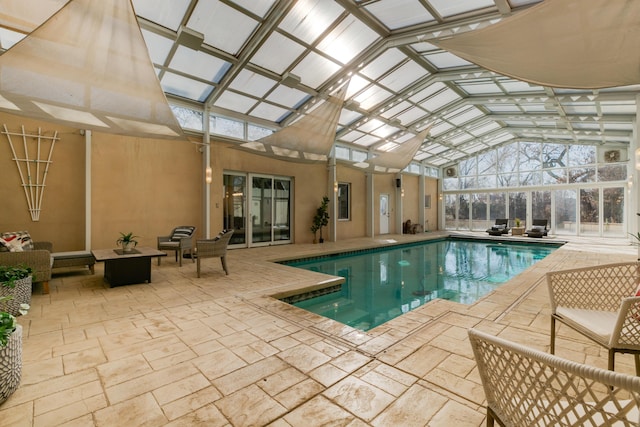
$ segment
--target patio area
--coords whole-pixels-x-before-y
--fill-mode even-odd
[[[482,426],[485,421],[484,395],[467,336],[467,329],[472,327],[546,351],[549,347],[549,303],[544,275],[547,271],[638,259],[638,250],[626,240],[570,238],[569,243],[470,307],[438,299],[365,333],[277,301],[269,296],[315,286],[329,278],[321,274],[274,264],[274,260],[318,254],[441,237],[449,233],[430,233],[411,235],[389,235],[320,244],[288,245],[232,250],[227,255],[230,274],[226,277],[217,258],[204,261],[200,280],[196,276],[196,265],[187,260],[180,268],[170,256],[159,266],[152,262],[152,283],[109,288],[103,281],[103,264],[96,264],[94,276],[88,271],[58,269],[50,283],[50,294],[44,295],[35,288],[30,313],[18,320],[24,326],[22,386],[0,407],[0,426],[111,426],[115,425],[180,426],[200,425],[215,426]],[[559,328],[556,355],[606,369],[608,352],[564,327]],[[621,355],[616,358],[616,371],[634,373],[633,356]]]

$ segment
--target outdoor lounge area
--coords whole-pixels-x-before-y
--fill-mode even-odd
[[[236,250],[227,253],[233,273],[226,275],[216,262],[201,266],[206,279],[197,279],[193,263],[153,265],[154,283],[108,288],[102,281],[100,263],[94,275],[76,269],[52,277],[49,296],[34,292],[31,312],[20,321],[25,325],[23,378],[21,387],[0,408],[1,425],[19,426],[72,424],[106,426],[129,424],[166,425],[225,425],[320,426],[324,425],[481,426],[485,424],[485,397],[466,332],[471,327],[545,352],[549,351],[550,307],[544,273],[570,265],[578,267],[636,259],[638,250],[624,241],[575,239],[488,296],[469,306],[438,300],[365,333],[270,299],[269,294],[318,282],[318,274],[284,267],[267,260],[382,244],[387,238],[404,241],[436,237],[440,232],[419,235],[391,235],[382,240],[364,238],[320,245],[307,244]],[[577,362],[607,369],[607,350],[565,327],[558,327],[555,355]],[[635,373],[632,355],[617,355],[616,372]]]

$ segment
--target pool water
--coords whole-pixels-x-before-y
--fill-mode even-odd
[[[348,254],[285,262],[287,265],[346,278],[344,284],[331,293],[306,299],[301,295],[284,300],[296,306],[362,330],[369,330],[437,298],[465,304],[471,304],[553,252],[560,245],[501,243],[494,241],[450,239],[410,244]]]

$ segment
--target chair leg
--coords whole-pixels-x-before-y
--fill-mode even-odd
[[[550,343],[550,352],[551,354],[555,354],[555,327],[556,321],[554,317],[552,315],[551,320],[551,324]]]
[[[494,427],[495,423],[495,419],[493,415],[493,411],[487,407],[487,411],[486,426],[489,427]]]
[[[636,376],[640,376],[640,354],[636,353],[635,355],[634,353],[635,364],[636,372]]]
[[[178,262],[178,252],[180,251],[176,250],[174,251],[175,257],[175,261]]]
[[[200,278],[200,258],[198,258],[197,261],[197,277]]]
[[[191,255],[192,263],[195,263],[195,253],[192,247],[189,251],[190,255]]]
[[[161,257],[157,257],[157,265],[160,266],[161,264]]]
[[[615,361],[615,351],[612,349],[610,349],[608,353],[608,368],[610,371],[614,371]]]
[[[225,271],[226,275],[230,274],[228,272],[226,261],[226,256],[222,256],[221,259],[222,266],[224,271]]]
[[[177,258],[179,254],[179,264],[180,268],[182,266],[183,252],[184,254],[183,249],[178,250],[180,251],[176,251],[176,254]]]
[[[44,281],[42,282],[43,288],[43,294],[49,294],[49,283],[48,281]]]

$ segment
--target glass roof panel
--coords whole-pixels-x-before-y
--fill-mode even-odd
[[[405,101],[402,101],[394,106],[383,111],[380,115],[385,118],[390,119],[394,116],[414,106],[410,103]]]
[[[423,57],[433,65],[439,69],[444,69],[472,65],[471,63],[455,55],[448,52],[437,52],[423,55]]]
[[[372,85],[359,95],[354,98],[360,105],[362,109],[368,110],[377,105],[392,95],[392,93],[385,90],[379,86],[375,85]]]
[[[231,64],[218,58],[201,51],[197,51],[181,46],[179,46],[169,65],[170,69],[180,71],[186,74],[191,74],[202,79],[218,83],[231,66]]]
[[[278,27],[309,44],[313,44],[320,35],[330,27],[333,23],[345,10],[334,2],[328,2],[324,0],[298,0],[295,5],[282,21]]]
[[[430,0],[429,2],[442,17],[446,17],[469,12],[480,9],[490,7],[495,7],[493,0],[459,0],[455,1],[447,0]]]
[[[310,52],[292,71],[295,75],[300,76],[303,83],[313,88],[317,88],[340,69],[339,65],[313,52]]]
[[[440,144],[434,143],[425,147],[425,150],[433,154],[438,154],[448,150],[450,148]]]
[[[357,131],[350,131],[340,137],[340,140],[348,142],[352,142],[360,138],[365,135],[364,133]]]
[[[398,144],[397,144],[393,142],[387,142],[381,145],[382,146],[377,147],[377,150],[387,152],[392,150],[398,147]]]
[[[431,136],[436,137],[454,128],[453,127],[452,125],[448,123],[443,121],[440,121],[434,125],[431,129],[430,134]]]
[[[629,123],[628,124],[616,123],[605,123],[602,125],[604,130],[608,131],[609,130],[616,130],[629,131],[629,132],[633,131],[633,125]]]
[[[252,0],[231,0],[236,4],[257,15],[263,18],[272,6],[275,0],[262,0],[258,1]]]
[[[381,121],[377,119],[372,119],[367,121],[357,129],[363,132],[371,132],[380,127],[384,125],[384,122]]]
[[[500,84],[508,93],[531,92],[542,92],[545,90],[540,86],[534,85],[524,82],[513,80],[509,80],[507,81],[501,81]]]
[[[439,93],[429,98],[420,104],[429,111],[433,112],[446,105],[454,101],[461,99],[459,95],[452,90],[447,88]]]
[[[401,130],[396,127],[386,124],[372,132],[375,135],[382,138],[385,138]]]
[[[302,55],[305,49],[302,45],[274,31],[257,52],[251,57],[251,62],[261,67],[279,74],[283,74],[288,67],[300,56]]]
[[[362,116],[360,113],[346,109],[343,109],[339,118],[339,123],[343,125],[347,125],[357,120]]]
[[[184,17],[191,0],[133,0],[134,11],[139,16],[173,30],[177,31]]]
[[[230,84],[229,87],[238,91],[244,92],[257,97],[262,97],[277,84],[277,82],[269,78],[245,69],[243,69],[234,79]]]
[[[414,102],[419,102],[425,99],[431,95],[437,92],[446,87],[443,83],[439,82],[435,82],[426,88],[411,96],[409,99]]]
[[[497,129],[500,129],[500,125],[495,122],[491,122],[487,121],[487,122],[479,126],[473,128],[468,131],[477,137],[488,133]]]
[[[348,99],[371,83],[359,75],[355,74],[350,77],[350,80],[345,97],[345,99]]]
[[[615,103],[601,102],[600,108],[604,114],[636,114],[636,106],[631,103],[626,104],[620,103]]]
[[[459,126],[472,120],[484,115],[481,111],[474,107],[469,108],[465,107],[452,112],[445,117],[452,123]]]
[[[212,91],[214,87],[210,85],[169,72],[167,72],[162,76],[161,85],[164,91],[181,97],[197,101],[202,102],[207,98]]]
[[[252,115],[268,120],[278,122],[288,115],[290,113],[288,110],[263,102],[262,102],[252,111]]]
[[[214,104],[219,107],[242,113],[247,113],[258,101],[252,98],[229,91],[223,92]]]
[[[205,38],[205,43],[234,55],[237,54],[242,46],[258,25],[258,22],[248,16],[217,0],[209,1],[198,1],[194,10],[190,17],[188,27],[204,34]]]
[[[590,105],[575,103],[565,104],[562,106],[567,114],[578,114],[593,115],[597,114],[597,109],[595,105]]]
[[[153,63],[163,65],[165,62],[170,52],[174,42],[172,40],[149,31],[142,29],[142,34],[148,49],[150,57]]]
[[[390,74],[381,79],[380,83],[384,86],[396,92],[400,91],[414,82],[419,79],[429,75],[429,72],[423,67],[413,61],[408,61]]]
[[[0,28],[0,49],[8,49],[16,43],[21,40],[26,36],[24,35],[4,28]]]
[[[408,57],[399,50],[395,48],[387,50],[366,66],[359,70],[360,73],[374,80],[404,60]]]
[[[284,105],[291,108],[296,108],[304,101],[309,98],[309,95],[297,89],[288,87],[283,85],[279,85],[266,99],[273,102],[277,104]]]
[[[462,89],[468,94],[472,95],[485,94],[491,94],[504,93],[494,82],[488,81],[487,82],[465,83],[458,83],[458,87]]]
[[[449,142],[453,143],[455,145],[459,145],[473,139],[472,135],[470,135],[466,133],[462,133],[448,138]]]
[[[495,104],[484,104],[484,107],[492,112],[498,112],[515,113],[519,113],[522,111],[514,104],[497,104],[493,103]]]
[[[544,104],[520,104],[521,108],[526,112],[548,112],[548,111]]]
[[[419,0],[383,0],[364,7],[389,29],[393,30],[417,24],[434,21],[434,17],[423,7]]]
[[[426,111],[418,107],[415,107],[397,116],[401,123],[406,126],[427,116],[428,114]]]
[[[368,147],[369,146],[381,140],[379,138],[368,134],[354,141],[355,144]]]
[[[351,15],[342,20],[338,26],[318,44],[317,48],[343,64],[350,62],[351,60],[379,38],[379,35],[359,20]]]

